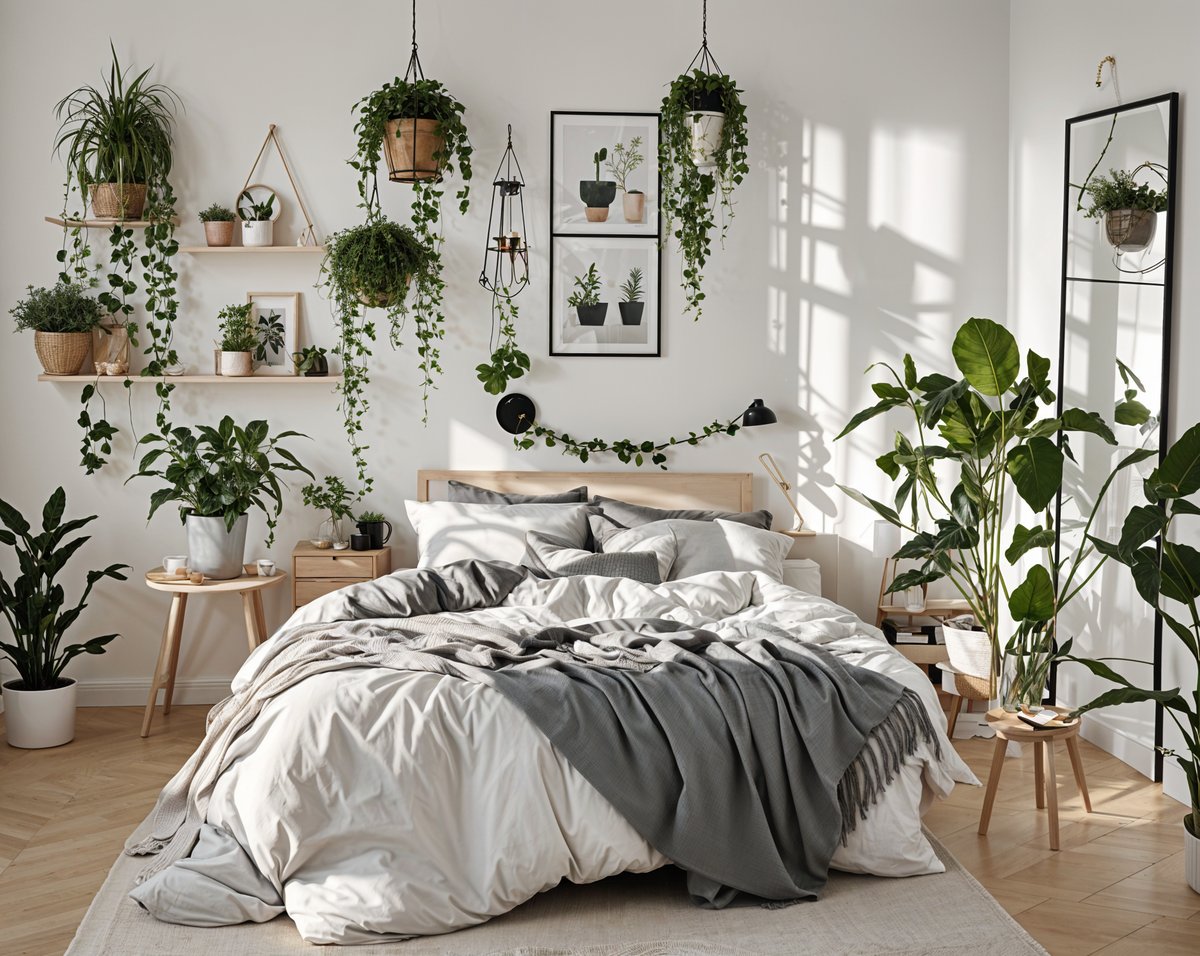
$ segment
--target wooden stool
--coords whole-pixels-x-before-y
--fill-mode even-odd
[[[1036,807],[1048,809],[1050,850],[1059,850],[1059,834],[1057,784],[1054,757],[1054,744],[1058,739],[1065,742],[1075,777],[1086,811],[1091,814],[1092,810],[1077,740],[1081,723],[1079,719],[1066,726],[1050,726],[1044,729],[1037,729],[1019,720],[1016,716],[1000,709],[988,712],[988,718],[996,732],[996,743],[978,830],[980,835],[986,835],[1005,758],[1008,741],[1032,742],[1034,746]],[[1070,712],[1065,708],[1049,708],[1064,714]]]
[[[160,567],[146,573],[144,582],[152,589],[172,593],[172,598],[141,729],[141,737],[148,737],[159,690],[164,688],[163,707],[164,716],[170,713],[186,608],[189,596],[216,593],[237,593],[241,594],[248,644],[251,652],[267,638],[265,615],[261,598],[261,590],[282,583],[288,574],[277,571],[272,577],[259,577],[253,565],[245,565],[242,577],[226,580],[208,580],[201,584],[192,584],[187,579],[166,575]]]

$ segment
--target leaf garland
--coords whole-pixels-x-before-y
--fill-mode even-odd
[[[560,447],[562,454],[575,457],[584,463],[594,456],[612,453],[623,463],[641,467],[647,464],[658,465],[663,471],[668,470],[668,451],[679,446],[695,446],[716,435],[735,435],[742,426],[738,424],[738,416],[727,422],[713,421],[698,432],[692,430],[686,438],[671,437],[661,443],[650,440],[639,442],[628,439],[606,440],[598,438],[578,439],[545,426],[535,420],[528,431],[514,436],[514,447],[520,450],[531,450],[540,438],[547,448]]]

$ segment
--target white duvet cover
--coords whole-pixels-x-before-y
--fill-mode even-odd
[[[234,746],[235,763],[220,777],[208,811],[208,824],[232,836],[279,897],[304,938],[315,943],[360,943],[387,937],[444,933],[493,918],[564,879],[585,883],[627,870],[646,871],[667,863],[499,692],[478,684],[433,674],[359,668],[314,676],[275,698]],[[940,732],[941,760],[925,749],[909,759],[888,790],[833,858],[838,869],[890,876],[940,872],[943,868],[920,830],[922,809],[958,782],[977,782],[944,737],[945,721],[927,676],[889,647],[879,632],[830,602],[778,583],[757,572],[715,572],[652,587],[623,579],[579,577],[520,583],[502,607],[464,613],[470,621],[515,628],[623,617],[663,618],[711,629],[731,639],[751,620],[776,624],[804,641],[823,643],[858,665],[885,673],[920,694]],[[144,901],[159,918],[204,925],[273,917],[281,907],[255,904],[243,860],[223,868],[219,860],[204,864],[201,878],[185,859],[158,876]],[[253,654],[234,681],[236,691],[288,636],[286,627]],[[321,621],[322,600],[299,610],[289,623]]]

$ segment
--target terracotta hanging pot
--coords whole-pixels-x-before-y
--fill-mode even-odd
[[[390,180],[396,182],[413,182],[440,178],[442,169],[437,159],[444,153],[445,141],[441,133],[440,122],[434,119],[394,117],[388,119],[385,125],[384,154],[388,167]]]

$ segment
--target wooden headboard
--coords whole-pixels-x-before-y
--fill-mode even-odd
[[[591,493],[653,507],[675,509],[708,509],[730,511],[753,511],[752,477],[750,473],[591,472],[418,470],[417,496],[419,501],[445,500],[448,481],[452,479],[500,492],[528,494],[544,494],[564,491],[585,484]]]

